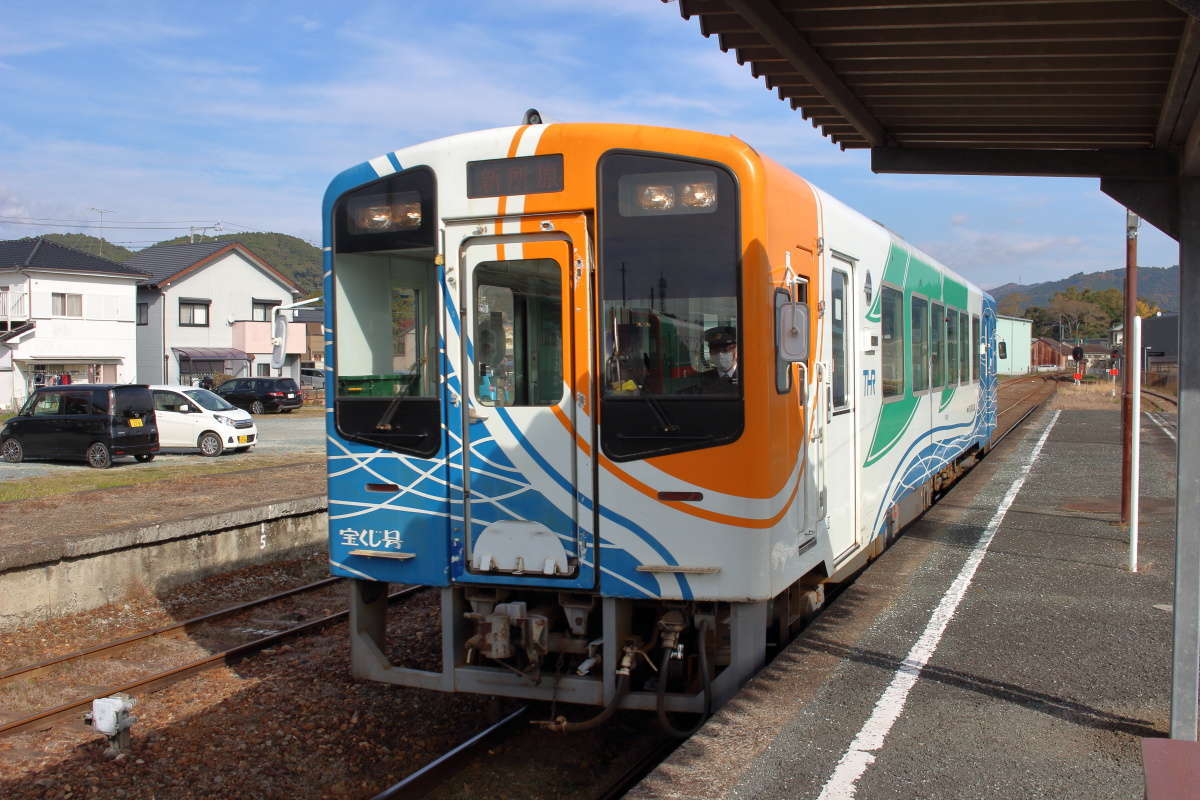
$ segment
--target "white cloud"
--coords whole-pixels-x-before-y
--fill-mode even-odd
[[[289,18],[288,22],[293,25],[307,32],[312,32],[322,28],[321,23],[314,19],[298,15]]]
[[[242,75],[258,73],[261,69],[256,65],[239,64],[211,58],[179,57],[147,52],[140,52],[134,57],[144,65],[155,70],[209,76]]]
[[[1055,279],[1081,271],[1091,271],[1100,267],[1100,254],[1085,238],[1073,233],[1051,234],[1025,232],[1019,229],[983,230],[956,224],[945,239],[920,242],[921,248],[954,270],[986,286],[1022,279],[1026,282]]]

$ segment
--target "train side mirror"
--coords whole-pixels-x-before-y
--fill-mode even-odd
[[[809,308],[805,303],[783,303],[778,308],[777,347],[781,359],[788,362],[806,362],[809,357]]]

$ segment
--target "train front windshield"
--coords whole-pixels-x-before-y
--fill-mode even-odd
[[[600,169],[601,344],[603,385],[602,420],[606,453],[617,459],[638,458],[729,443],[741,433],[742,409],[739,249],[737,188],[729,172],[716,165],[667,157],[618,152],[604,156]]]
[[[440,409],[437,349],[438,289],[436,257],[434,180],[431,170],[415,167],[355,191],[340,199],[335,210],[334,310],[337,329],[334,401],[338,431],[348,439],[423,456],[433,455],[440,445]]]

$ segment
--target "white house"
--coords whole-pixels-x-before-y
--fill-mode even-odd
[[[13,408],[20,405],[35,386],[65,380],[75,383],[108,383],[133,382],[136,378],[136,334],[135,317],[136,285],[148,276],[137,269],[40,238],[0,241],[0,407]]]
[[[271,325],[275,307],[292,302],[298,287],[238,241],[221,241],[157,246],[140,251],[127,264],[150,275],[137,289],[137,380],[146,383],[188,383],[209,375],[225,374],[235,376],[280,374],[269,366],[272,347]],[[296,377],[305,347],[304,324],[289,324],[286,361],[281,374]]]

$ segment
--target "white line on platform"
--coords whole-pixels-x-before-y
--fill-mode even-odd
[[[1146,415],[1174,442],[1177,444],[1177,437],[1161,422],[1157,416],[1147,413]]]
[[[872,713],[838,763],[833,774],[822,789],[819,800],[853,800],[857,782],[876,758],[874,751],[880,750],[888,733],[899,717],[907,698],[920,673],[935,651],[945,630],[953,616],[1003,519],[1025,482],[1061,412],[1056,410],[1032,451],[1028,460],[1004,497],[981,537],[968,556],[960,572],[946,592],[922,634],[897,670],[890,684],[878,700]]]

